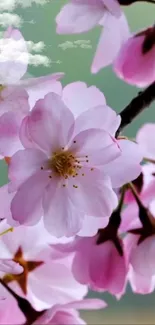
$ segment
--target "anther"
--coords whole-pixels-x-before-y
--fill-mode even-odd
[[[84,174],[83,172],[82,176],[86,175]]]
[[[78,188],[78,186],[74,185],[73,186],[74,188]]]
[[[63,184],[63,187],[66,187],[66,184]]]
[[[52,176],[50,174],[49,178],[52,179]]]
[[[84,156],[87,158],[88,158],[88,156]]]
[[[95,170],[93,169],[95,168],[91,168],[91,171]]]
[[[41,165],[41,170],[43,170],[43,167]]]
[[[75,139],[73,142],[74,143],[76,143]]]
[[[89,160],[86,160],[86,162],[89,162]]]

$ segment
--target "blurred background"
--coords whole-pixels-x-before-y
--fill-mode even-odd
[[[46,44],[42,54],[50,58],[51,64],[48,66],[41,65],[36,67],[30,66],[28,73],[34,76],[39,76],[58,71],[65,72],[66,76],[62,81],[64,85],[71,82],[80,80],[85,82],[89,85],[95,85],[103,91],[109,105],[119,113],[140,90],[122,82],[121,80],[117,79],[110,66],[106,68],[95,75],[90,74],[90,67],[100,33],[100,27],[96,28],[88,33],[77,35],[56,35],[55,30],[55,18],[60,9],[67,1],[63,0],[52,0],[47,4],[41,6],[33,4],[31,7],[18,9],[14,12],[19,15],[23,21],[21,28],[20,28],[26,40],[36,42],[42,41]],[[106,294],[89,293],[93,297],[102,297],[109,303],[109,308],[102,311],[83,313],[83,317],[90,324],[155,324],[155,295],[133,295],[129,287],[125,296],[119,301]],[[155,5],[142,2],[125,8],[125,12],[127,16],[131,30],[136,31],[154,23],[155,15]],[[134,137],[137,130],[144,122],[155,122],[155,103],[143,113],[125,130],[124,134]],[[2,161],[0,164],[1,172],[0,185],[6,183],[7,179],[7,167]]]

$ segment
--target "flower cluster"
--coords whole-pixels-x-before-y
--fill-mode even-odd
[[[74,81],[62,87],[61,80],[64,74],[57,73],[26,80],[25,76],[28,66],[28,51],[25,40],[19,30],[9,27],[4,34],[2,41],[21,48],[21,55],[5,59],[0,62],[0,158],[5,161],[8,167],[8,183],[0,188],[0,207],[1,211],[0,232],[0,324],[52,324],[56,325],[85,324],[78,311],[82,309],[98,309],[105,308],[106,304],[103,300],[86,298],[89,289],[101,292],[108,292],[118,298],[125,294],[127,283],[131,284],[133,292],[144,294],[152,292],[155,287],[155,260],[154,256],[155,234],[155,146],[154,142],[155,124],[145,124],[138,132],[136,138],[132,140],[120,135],[120,131],[131,122],[133,118],[155,98],[155,27],[150,27],[131,36],[127,20],[121,6],[131,4],[137,1],[97,0],[71,0],[62,7],[56,18],[57,34],[69,34],[85,32],[99,24],[104,27],[91,68],[92,73],[96,73],[105,66],[112,64],[117,75],[125,81],[138,87],[149,86],[145,91],[140,93],[119,115],[108,106],[104,94],[94,85],[89,86],[84,81]],[[24,51],[24,61],[22,55]]]

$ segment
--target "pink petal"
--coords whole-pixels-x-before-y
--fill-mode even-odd
[[[96,235],[96,234],[100,228],[102,228],[106,227],[109,221],[109,217],[99,218],[94,217],[96,216],[90,216],[86,215],[84,218],[82,226],[82,228],[78,234],[78,236],[85,237],[90,237]]]
[[[81,227],[81,221],[83,214],[77,209],[75,207],[73,203],[70,198],[67,187],[63,187],[63,183],[60,184],[58,188],[56,188],[56,185],[51,182],[51,184],[44,195],[43,203],[44,215],[44,221],[46,229],[53,235],[57,237],[67,236],[67,237],[75,235],[80,229]]]
[[[18,150],[22,148],[22,145],[19,138],[19,131],[21,120],[14,112],[6,112],[8,113],[4,113],[0,118],[0,153],[2,156],[6,156],[10,157],[11,156]]]
[[[75,178],[69,179],[68,186],[70,193],[70,197],[72,201],[76,208],[84,212],[85,215],[88,215],[88,221],[89,219],[89,215],[100,216],[106,217],[111,215],[112,211],[116,208],[118,200],[116,195],[112,189],[110,181],[108,176],[103,174],[98,170],[92,171],[86,168],[82,168],[82,172]],[[79,186],[76,188],[74,188],[74,185]],[[84,176],[81,174],[84,173]]]
[[[131,141],[125,140],[119,140],[118,143],[121,150],[121,154],[119,157],[112,161],[107,164],[103,169],[106,174],[107,172],[111,179],[113,188],[121,187],[123,185],[137,178],[141,172],[141,168],[140,161],[141,163],[143,157],[141,148],[135,143]]]
[[[29,225],[33,225],[37,223],[41,217],[42,215],[42,198],[45,188],[49,182],[49,173],[44,171],[44,172],[40,171],[32,176],[25,182],[22,184],[19,190],[15,195],[12,201],[11,206],[12,218],[16,221],[17,221],[21,224]]]
[[[0,115],[9,111],[11,111],[17,114],[19,118],[22,118],[29,113],[28,94],[25,89],[19,86],[6,86],[1,92],[0,111]]]
[[[121,8],[117,0],[102,0],[104,4],[110,13],[116,17],[120,17],[121,13],[122,13]]]
[[[11,28],[8,28],[4,35],[4,41],[8,39],[13,40],[14,40],[14,42],[19,41],[21,45],[20,44],[20,48],[23,50],[19,52],[19,56],[16,57],[16,59],[11,59],[4,62],[0,62],[0,80],[2,84],[14,84],[19,82],[19,81],[27,71],[28,59],[29,58],[26,43],[22,35],[19,30]],[[24,63],[20,61],[20,58],[23,53],[24,55]],[[17,45],[18,47],[18,42]]]
[[[11,274],[19,274],[23,272],[23,268],[20,264],[15,262],[10,259],[0,259],[0,271],[8,274],[10,273]]]
[[[56,18],[57,28],[57,33],[62,34],[74,34],[78,33],[85,32],[95,27],[104,14],[105,8],[102,2],[103,1],[98,1],[98,3],[95,1],[87,1],[80,0],[79,2],[75,1],[71,3],[64,5],[60,12],[59,13]]]
[[[101,24],[101,25],[105,25],[104,26],[98,45],[91,69],[92,73],[97,73],[100,69],[105,67],[112,63],[116,57],[123,43],[129,36],[129,29],[127,21],[123,13],[122,14],[119,19],[109,14],[107,14],[107,15]]]
[[[154,82],[155,78],[155,59],[154,61],[155,52],[154,47],[149,51],[143,55],[142,50],[142,48],[144,40],[144,35],[138,36],[139,35],[131,37],[130,37],[128,41],[123,45],[114,63],[114,69],[116,73],[120,78],[124,80],[130,84],[136,85],[139,87],[145,87]],[[132,56],[132,61],[131,59]]]
[[[63,102],[59,96],[53,93],[50,93],[44,97],[44,99],[39,100],[32,111],[28,123],[28,127],[30,136],[33,142],[34,142],[41,148],[51,156],[51,152],[66,145],[68,141],[69,132],[74,122],[74,118],[72,114],[69,109],[65,106]]]
[[[29,102],[31,109],[32,109],[38,99],[40,99],[44,98],[45,95],[51,92],[58,93],[56,94],[61,95],[62,89],[61,83],[57,81],[65,75],[62,73],[58,73],[56,74],[52,74],[45,76],[36,78],[32,78],[21,80],[20,84],[26,89],[29,95]]]
[[[75,118],[79,116],[81,113],[85,112],[89,109],[95,107],[106,104],[106,101],[104,95],[99,89],[94,86],[92,86],[88,87],[86,83],[78,81],[79,82],[75,82],[71,83],[64,87],[63,92],[63,99],[66,105],[72,112]]]
[[[21,142],[25,148],[38,148],[37,144],[33,142],[29,131],[29,121],[30,117],[28,116],[26,116],[22,121],[21,126],[19,132],[19,137]]]
[[[97,299],[84,299],[84,300],[72,302],[70,304],[66,305],[66,309],[71,308],[73,308],[83,310],[93,310],[105,308],[108,305],[103,301],[105,300]]]
[[[102,129],[114,136],[120,124],[121,120],[120,116],[115,113],[117,112],[114,111],[109,107],[105,105],[103,106],[96,106],[92,108],[90,108],[85,112],[83,113],[76,119],[75,124],[74,134],[76,134],[84,130],[86,130],[92,128],[97,128]]]
[[[16,222],[13,221],[10,209],[11,202],[15,194],[16,193],[9,193],[8,188],[8,184],[1,187],[0,188],[0,194],[1,210],[1,219],[7,219],[8,223],[11,225],[16,225]],[[5,229],[0,229],[1,233],[2,232],[7,229],[5,226]],[[2,227],[2,221],[0,224]],[[8,227],[9,229],[9,224]]]
[[[142,148],[142,149],[144,152],[144,156],[151,159],[155,159],[155,143],[153,135],[155,134],[155,124],[153,123],[146,123],[148,124],[144,124],[139,130],[136,137],[137,142],[139,143]]]
[[[143,241],[141,244],[137,245],[132,253],[130,260],[131,263],[135,272],[141,275],[146,277],[155,275],[155,261],[154,254],[155,238],[154,234]]]
[[[155,281],[154,277],[150,277],[150,276],[145,277],[135,272],[134,271],[132,267],[131,268],[129,274],[129,279],[133,292],[139,294],[148,294],[153,292],[155,287]]]
[[[27,149],[23,150],[20,150],[14,154],[9,165],[9,171],[8,176],[11,182],[9,185],[9,190],[14,191],[18,189],[25,181],[35,173],[41,170],[41,167],[44,166],[47,160],[47,156],[41,151],[36,149]]]
[[[90,261],[90,275],[94,288],[103,289],[104,291],[106,290],[112,294],[119,294],[123,289],[126,278],[127,272],[124,257],[120,256],[113,243],[109,241],[108,241],[103,244],[99,245],[95,250],[94,248],[94,253],[91,260]]]
[[[97,166],[106,164],[113,160],[114,160],[121,155],[121,153],[117,143],[113,137],[103,130],[97,129],[90,129],[83,131],[78,134],[73,138],[72,142],[69,147],[70,148],[71,152],[75,152],[76,154],[77,159],[82,160],[82,166],[89,167]]]

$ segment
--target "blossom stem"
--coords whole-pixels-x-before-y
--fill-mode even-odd
[[[136,201],[139,208],[139,218],[144,228],[146,228],[150,230],[151,227],[152,229],[152,224],[154,224],[154,219],[149,211],[143,204],[140,198],[134,185],[132,184],[134,183],[129,183],[128,185]]]
[[[139,207],[143,207],[143,205],[142,201],[141,201],[137,191],[133,183],[129,183],[128,186],[130,189]]]
[[[143,160],[145,162],[149,162],[150,163],[155,164],[155,160],[150,158],[144,157]]]
[[[153,101],[155,100],[155,82],[153,83],[143,91],[139,92],[139,93],[120,113],[121,119],[121,123],[116,135],[118,138],[118,136],[123,129],[127,126],[143,111],[150,106]]]
[[[129,5],[136,2],[145,2],[155,4],[155,0],[119,0],[119,3],[122,5]]]
[[[1,278],[0,281],[0,282],[5,289],[14,297],[17,302],[20,309],[24,315],[26,319],[26,321],[25,325],[30,325],[44,312],[37,312],[31,305],[27,300],[21,297],[14,292]]]

